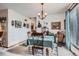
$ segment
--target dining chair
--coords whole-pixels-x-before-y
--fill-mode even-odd
[[[36,56],[40,55],[43,55],[43,51],[44,47],[43,48],[43,44],[42,40],[41,42],[42,38],[43,37],[39,36],[38,37],[35,43],[37,43],[33,46],[32,47],[32,54],[34,55],[38,55]]]
[[[3,38],[4,36],[4,32],[2,31],[0,31],[0,53],[1,55],[4,54],[4,42]]]
[[[29,54],[32,53],[32,46],[30,42],[31,41],[28,41],[29,47],[28,45],[28,50]]]
[[[0,33],[0,42],[2,48],[4,46],[3,41],[4,32],[2,30]]]

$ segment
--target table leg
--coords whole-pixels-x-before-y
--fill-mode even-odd
[[[34,56],[34,47],[32,47],[32,53]]]

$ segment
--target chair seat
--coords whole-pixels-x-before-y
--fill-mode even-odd
[[[44,47],[35,45],[31,47],[34,47],[32,48],[39,49],[44,49],[42,48]]]

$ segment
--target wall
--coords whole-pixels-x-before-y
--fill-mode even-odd
[[[29,19],[22,15],[18,13],[17,12],[10,9],[8,9],[8,47],[14,45],[27,39],[27,30],[30,30],[25,27],[23,27],[23,24],[25,19],[29,20]],[[22,28],[15,28],[15,26],[12,26],[11,23],[12,19],[13,21],[17,20],[22,22]]]
[[[5,25],[5,38],[6,42],[4,43],[6,47],[9,47],[23,41],[27,39],[27,32],[32,30],[30,29],[31,27],[31,19],[28,18],[20,14],[13,10],[9,9],[3,9],[5,10],[0,10],[0,17],[7,17]],[[22,28],[15,28],[15,25],[13,26],[12,27],[11,23],[12,19],[13,21],[18,20],[22,22]],[[23,23],[25,23],[29,24],[29,28],[23,27]],[[27,20],[28,21],[24,22],[25,18]]]
[[[27,32],[30,31],[31,33],[31,24],[32,20],[31,19],[27,19],[26,24],[29,24],[29,28],[27,28]]]
[[[0,10],[0,17],[8,17],[8,9],[2,9],[4,10]]]
[[[48,24],[49,25],[45,25],[49,28],[49,31],[53,33],[58,33],[56,32],[60,30],[52,30],[51,27],[51,22],[61,22],[61,30],[65,31],[64,30],[64,22],[65,18],[64,14],[55,14],[53,15],[48,15],[44,20],[40,20],[38,17],[38,21],[40,21],[40,22],[44,27],[45,24],[43,23],[47,22]]]

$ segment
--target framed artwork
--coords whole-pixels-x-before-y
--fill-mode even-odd
[[[29,28],[29,24],[26,24],[26,27]]]
[[[15,20],[15,27],[17,28],[21,28],[22,26],[22,22],[20,21]]]
[[[51,29],[57,29],[57,30],[61,29],[61,22],[51,22]]]

